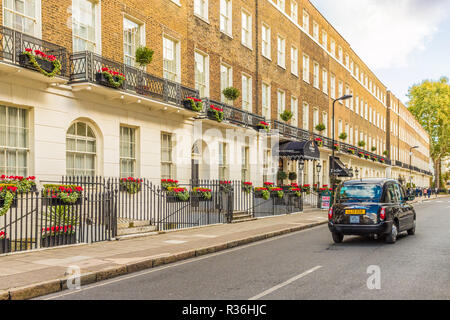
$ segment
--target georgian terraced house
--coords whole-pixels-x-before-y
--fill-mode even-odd
[[[274,140],[283,145],[290,141],[314,141],[313,148],[318,148],[317,157],[307,159],[297,179],[302,183],[329,184],[330,155],[333,148],[331,114],[333,99],[352,93],[354,98],[336,103],[335,120],[336,156],[345,173],[350,168],[361,177],[394,177],[409,181],[411,171],[415,185],[428,186],[430,176],[429,137],[405,107],[361,60],[348,43],[308,0],[149,0],[2,0],[0,14],[0,173],[36,176],[41,179],[55,179],[65,175],[89,175],[146,177],[156,182],[163,178],[175,178],[186,183],[190,178],[246,180],[260,186],[264,180],[275,181],[275,171],[297,172],[297,158],[282,157],[279,161],[272,159]],[[24,66],[23,53],[26,49],[39,50],[61,62],[61,73],[51,78]],[[120,88],[110,87],[98,77],[103,67],[126,76]],[[134,51],[144,45],[154,50],[153,61],[146,67],[137,66]],[[222,93],[223,88],[235,86],[241,93],[236,101],[228,101]],[[193,111],[185,101],[187,97],[202,98],[203,110]],[[223,111],[224,121],[218,122],[210,106]],[[294,114],[288,122],[282,120],[279,114],[288,109]],[[257,128],[261,121],[269,123],[272,134]],[[316,131],[317,124],[324,124],[325,130]],[[417,146],[413,151],[410,164],[410,147]],[[345,131],[346,139],[337,138]],[[317,172],[318,163],[323,169]]]

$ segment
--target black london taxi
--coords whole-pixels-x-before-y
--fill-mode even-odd
[[[344,235],[376,235],[384,239],[389,243],[395,243],[399,233],[406,230],[409,235],[415,234],[416,220],[416,213],[412,205],[408,201],[414,200],[413,196],[407,196],[405,190],[397,180],[382,178],[371,178],[345,181],[339,185],[336,191],[336,197],[333,204],[328,213],[328,225],[335,243],[339,243],[343,241]]]

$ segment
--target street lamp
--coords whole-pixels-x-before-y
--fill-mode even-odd
[[[420,147],[418,146],[413,146],[415,147],[411,147],[409,150],[410,159],[409,163],[410,175],[410,188],[412,188],[412,172],[411,163],[412,153],[412,149],[416,149]]]
[[[300,185],[304,184],[303,183],[303,173],[304,165],[304,161],[303,159],[299,159],[298,162],[298,167],[300,178],[301,176]]]
[[[345,95],[337,99],[333,100],[332,107],[332,165],[331,169],[332,187],[332,191],[334,195],[335,187],[335,180],[334,176],[335,172],[334,171],[335,167],[334,163],[335,161],[334,157],[335,131],[335,102],[338,101],[345,100],[349,99],[353,97],[352,95]]]
[[[318,185],[318,189],[320,185],[320,172],[322,167],[320,163],[318,163],[316,167],[317,172],[318,176],[318,183],[317,181]]]

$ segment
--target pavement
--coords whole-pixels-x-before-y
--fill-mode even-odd
[[[400,234],[395,244],[389,244],[380,239],[357,236],[345,236],[343,243],[335,244],[326,225],[321,225],[221,251],[125,275],[84,286],[77,290],[68,290],[37,298],[44,300],[95,300],[99,299],[116,300],[186,300],[180,304],[206,306],[201,300],[324,300],[328,299],[347,300],[406,300],[425,299],[450,300],[450,237],[450,197],[417,202],[414,206],[417,215],[416,234],[411,236],[404,232]],[[294,215],[264,220],[270,223],[287,219],[293,222]],[[181,316],[181,309],[173,308],[169,311]],[[226,309],[217,307],[217,315],[224,314]],[[258,223],[262,221],[255,221],[248,224]]]
[[[171,263],[241,246],[252,242],[259,241],[313,227],[327,223],[327,211],[310,209],[304,212],[286,215],[263,218],[251,221],[231,224],[222,224],[157,234],[91,244],[83,244],[8,254],[0,256],[0,300],[17,300],[28,299],[61,291],[67,289],[67,284],[73,283],[72,278],[73,272],[78,272],[81,282],[81,286]]]

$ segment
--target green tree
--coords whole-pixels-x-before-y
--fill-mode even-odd
[[[436,183],[438,188],[441,187],[439,183],[441,175],[441,167],[442,159],[449,155],[450,149],[450,88],[449,79],[445,77],[441,77],[438,81],[426,80],[419,84],[416,84],[409,88],[408,95],[410,100],[407,104],[410,111],[430,135],[430,155],[434,164],[436,175]]]

